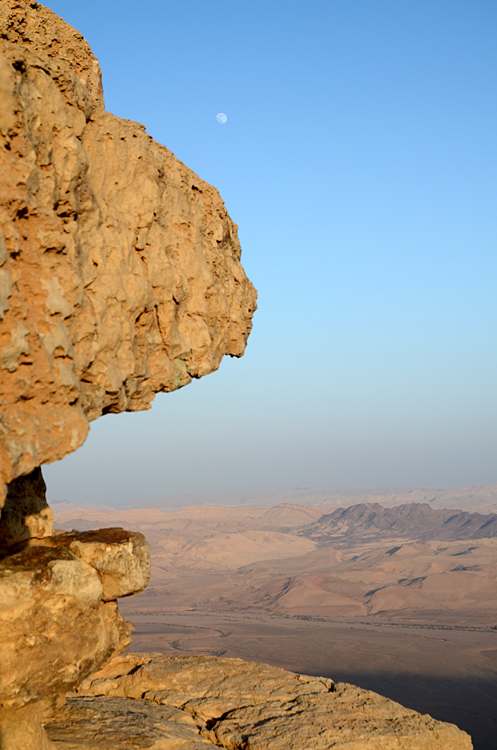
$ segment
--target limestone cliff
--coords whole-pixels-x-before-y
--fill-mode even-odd
[[[149,548],[142,535],[117,529],[86,534],[52,534],[52,514],[47,504],[41,466],[77,449],[86,437],[90,422],[105,413],[147,409],[157,392],[174,390],[218,368],[223,355],[242,356],[256,305],[256,293],[241,267],[237,232],[216,189],[208,185],[147,134],[142,125],[115,117],[105,110],[99,65],[82,36],[49,10],[35,2],[0,0],[0,639],[0,747],[4,750],[50,747],[41,718],[71,688],[129,644],[132,627],[119,614],[116,599],[142,590],[150,578]]]
[[[256,293],[241,267],[238,234],[218,193],[148,135],[142,125],[113,116],[105,110],[99,64],[82,36],[49,10],[34,2],[0,0],[0,435],[0,507],[4,500],[6,483],[78,448],[86,437],[89,422],[104,413],[146,409],[158,391],[172,391],[218,368],[223,355],[242,356],[256,305]]]

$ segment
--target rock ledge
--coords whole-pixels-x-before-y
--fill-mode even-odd
[[[104,668],[87,679],[67,703],[46,725],[47,733],[57,750],[130,750],[137,747],[158,750],[200,749],[218,747],[230,750],[417,750],[471,750],[471,737],[453,725],[437,721],[426,715],[421,715],[373,692],[328,679],[297,674],[267,665],[206,656],[172,656],[129,653],[115,658]]]

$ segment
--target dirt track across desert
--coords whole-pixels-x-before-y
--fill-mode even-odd
[[[221,655],[268,663],[298,672],[330,677],[336,681],[345,681],[373,690],[419,711],[456,724],[470,733],[476,750],[495,750],[497,732],[497,630],[483,627],[473,629],[447,626],[364,623],[359,620],[303,619],[257,613],[195,612],[164,612],[128,611],[136,629],[131,650]]]
[[[175,653],[222,655],[267,663],[298,672],[329,677],[368,688],[437,719],[453,722],[472,734],[475,750],[497,750],[497,515],[458,509],[441,509],[424,502],[387,507],[370,502],[332,510],[286,503],[271,507],[238,507],[196,506],[167,513],[156,508],[112,512],[79,508],[60,514],[57,522],[66,529],[102,526],[123,526],[143,531],[152,548],[152,579],[143,594],[121,601],[121,609],[137,627],[131,649]]]

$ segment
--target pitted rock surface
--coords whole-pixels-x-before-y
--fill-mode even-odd
[[[100,748],[107,750],[126,750],[137,747],[171,750],[186,748],[220,747],[229,750],[418,750],[470,750],[472,744],[468,735],[450,724],[439,722],[426,715],[421,715],[375,693],[343,683],[334,684],[330,679],[300,675],[266,665],[213,657],[187,656],[168,657],[158,654],[125,654],[115,658],[98,673],[85,681],[76,695],[70,697],[66,706],[54,715],[47,725],[47,733],[56,748],[62,750]]]
[[[150,579],[150,551],[148,543],[141,533],[125,531],[121,528],[109,528],[83,532],[59,533],[44,542],[59,547],[64,547],[97,571],[102,585],[102,601],[110,601],[141,592],[147,585]]]
[[[142,125],[115,117],[105,110],[99,65],[82,35],[45,7],[30,0],[0,0],[0,746],[6,750],[46,750],[50,746],[41,722],[47,706],[129,644],[132,627],[120,616],[115,599],[143,590],[150,576],[149,548],[142,536],[120,530],[52,535],[53,514],[47,504],[41,466],[76,450],[86,438],[90,422],[105,413],[147,409],[157,392],[174,390],[217,369],[224,355],[242,356],[256,305],[256,292],[242,269],[237,231],[218,193],[148,135]]]
[[[174,390],[218,368],[223,355],[243,355],[256,303],[256,293],[241,267],[238,234],[218,193],[148,135],[142,125],[110,115],[104,108],[99,65],[83,37],[55,14],[37,3],[20,0],[0,0],[0,393],[0,506],[10,480],[77,449],[86,438],[89,422],[104,413],[147,409],[157,392]]]
[[[124,621],[114,599],[141,591],[148,582],[150,574],[149,546],[141,534],[120,529],[105,529],[97,532],[65,533],[40,540],[30,540],[0,560],[0,705],[6,708],[20,708],[33,701],[55,697],[70,689],[114,654],[125,649],[129,644],[133,627]]]
[[[52,535],[52,520],[39,467],[77,449],[86,437],[90,422],[105,413],[147,409],[158,391],[171,391],[217,369],[224,355],[242,356],[250,330],[257,297],[241,266],[237,231],[218,193],[148,135],[142,125],[115,117],[105,110],[99,65],[83,37],[47,8],[27,0],[0,0],[0,507],[8,500],[0,524],[0,746],[6,750],[175,749],[218,747],[245,750],[408,750],[470,750],[471,739],[455,727],[418,714],[371,692],[240,660],[129,654],[116,657],[96,675],[91,673],[129,645],[132,626],[124,622],[113,599],[143,589],[149,577],[148,550],[142,536],[118,530]],[[59,696],[86,678],[82,688],[57,710]]]

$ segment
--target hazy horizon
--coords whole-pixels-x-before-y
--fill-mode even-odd
[[[91,500],[83,499],[79,501],[69,498],[54,498],[48,489],[48,500],[56,514],[63,511],[63,506],[114,510],[118,512],[132,510],[152,508],[168,512],[190,507],[211,506],[236,508],[247,507],[269,507],[292,505],[304,507],[321,505],[324,512],[343,506],[353,505],[366,502],[378,503],[390,507],[406,503],[428,503],[438,509],[444,507],[486,514],[497,513],[497,483],[483,485],[472,485],[468,487],[413,487],[321,489],[315,488],[281,488],[277,490],[262,490],[254,492],[243,491],[212,493],[204,492],[141,498],[115,503],[109,503],[102,499],[95,498]]]

